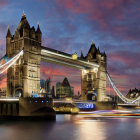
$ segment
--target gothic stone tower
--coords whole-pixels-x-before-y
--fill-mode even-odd
[[[7,97],[11,96],[14,97],[22,96],[23,97],[29,97],[40,92],[40,63],[41,45],[41,41],[42,33],[41,33],[39,25],[38,26],[36,31],[34,27],[31,28],[26,18],[25,14],[24,13],[19,24],[16,30],[14,35],[12,36],[9,27],[8,30],[6,38],[6,53],[8,58],[10,58],[14,56],[19,53],[23,48],[24,51],[23,56],[20,57],[18,61],[13,65],[15,66],[10,67],[7,72]]]
[[[99,101],[104,101],[106,94],[106,54],[100,52],[99,48],[97,49],[93,41],[90,48],[90,49],[87,55],[87,56],[84,57],[81,51],[81,58],[86,60],[90,62],[94,62],[98,64],[99,64],[99,68],[87,69],[82,70],[81,77],[81,85],[82,99],[87,101],[91,94],[97,95],[95,96],[98,102]]]

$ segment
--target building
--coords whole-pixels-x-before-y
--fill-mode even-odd
[[[49,77],[45,82],[45,90],[47,94],[50,94],[51,90],[51,86],[50,88],[51,84],[51,79]]]
[[[58,98],[63,97],[72,97],[74,94],[74,87],[71,86],[67,78],[65,77],[62,83],[58,82],[57,84],[56,82],[56,95]]]
[[[51,92],[52,98],[55,98],[55,86],[52,86]]]
[[[45,80],[41,79],[40,82],[40,88],[42,89],[43,88],[44,90],[45,84]]]
[[[135,99],[139,97],[140,95],[140,89],[134,88],[136,89],[132,89],[131,91],[131,88],[126,96],[127,98],[131,99]]]
[[[33,25],[31,28],[26,18],[26,15],[23,13],[21,20],[14,34],[15,35],[12,35],[9,28],[6,36],[6,53],[8,58],[10,58],[14,56],[24,49],[24,53],[14,65],[7,70],[7,97],[11,96],[12,97],[30,97],[36,94],[40,93],[40,71],[41,51],[41,40],[42,34],[39,25],[38,26],[36,30]]]

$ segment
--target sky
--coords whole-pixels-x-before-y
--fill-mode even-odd
[[[27,19],[31,26],[37,27],[37,22],[39,22],[42,33],[42,45],[72,54],[77,52],[79,56],[82,49],[85,56],[86,55],[90,47],[92,41],[94,41],[96,46],[100,48],[101,51],[105,51],[107,55],[107,69],[118,88],[123,92],[127,92],[131,88],[140,88],[140,45],[140,0],[19,0],[0,0],[0,59],[5,53],[5,38],[7,30],[9,24],[12,34],[13,34],[19,23],[23,12],[24,11],[26,15]],[[75,87],[75,92],[80,91],[80,86],[81,82],[80,75],[80,71],[73,69],[48,63],[41,62],[41,78],[46,79],[51,74],[53,84],[58,81],[62,82],[63,78],[67,76],[71,84],[71,85]],[[0,87],[5,86],[6,78],[1,78],[0,83]],[[109,91],[108,87],[106,91]]]

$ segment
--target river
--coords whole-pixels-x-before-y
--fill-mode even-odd
[[[110,118],[97,119],[90,117],[84,117],[77,115],[57,115],[56,120],[56,122],[24,122],[0,123],[0,140],[140,140],[140,119],[124,118]]]

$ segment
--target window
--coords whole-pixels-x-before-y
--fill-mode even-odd
[[[88,84],[87,87],[88,88],[92,88],[92,84]]]
[[[23,35],[23,28],[21,28],[20,31],[20,37],[24,36]]]
[[[93,78],[92,79],[92,74],[88,74],[88,80],[92,80]]]

